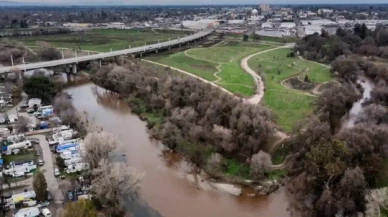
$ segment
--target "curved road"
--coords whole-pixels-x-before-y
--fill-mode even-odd
[[[102,53],[86,56],[69,58],[57,60],[42,62],[16,65],[14,66],[0,67],[0,73],[4,73],[19,70],[23,70],[23,71],[56,66],[70,64],[75,64],[75,63],[101,59],[118,56],[130,54],[142,53],[143,52],[152,51],[177,45],[192,41],[206,36],[212,33],[215,30],[213,29],[208,29],[182,38],[145,46],[122,50],[104,53]]]

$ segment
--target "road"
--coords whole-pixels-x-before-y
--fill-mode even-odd
[[[44,165],[40,167],[40,169],[43,173],[45,177],[47,184],[48,190],[52,193],[54,200],[56,204],[62,204],[64,201],[64,197],[60,189],[59,188],[58,180],[57,179],[54,175],[54,170],[55,166],[52,158],[52,154],[47,140],[46,140],[44,135],[34,135],[27,138],[35,138],[39,139],[39,142],[41,147],[43,159],[44,161]]]
[[[41,68],[52,67],[61,65],[72,64],[80,62],[103,59],[106,58],[124,55],[140,53],[165,48],[172,46],[181,44],[192,41],[199,38],[204,37],[212,33],[215,29],[209,29],[181,38],[177,39],[150,45],[128,49],[103,53],[96,54],[85,56],[56,60],[43,62],[24,64],[14,66],[0,67],[0,73],[11,72],[17,70],[22,70],[26,71]]]

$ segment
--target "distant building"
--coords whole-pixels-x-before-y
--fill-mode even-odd
[[[335,10],[329,9],[319,9],[318,12],[319,15],[332,14],[334,11]]]
[[[55,26],[59,23],[56,22],[53,22],[47,21],[49,22],[45,22],[45,26]]]
[[[280,28],[291,29],[296,27],[296,24],[293,22],[282,22],[280,26]]]
[[[63,27],[72,28],[87,28],[91,26],[91,24],[89,23],[63,23],[62,25]]]
[[[271,30],[274,26],[272,22],[264,22],[266,23],[262,23],[262,28],[271,28]]]
[[[270,11],[270,6],[265,4],[261,4],[260,7],[261,14],[264,15],[268,14]]]
[[[259,18],[258,11],[257,9],[253,9],[251,13],[250,22],[250,24],[257,24],[258,22],[261,18],[260,16]]]

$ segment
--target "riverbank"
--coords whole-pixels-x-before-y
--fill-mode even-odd
[[[281,216],[288,217],[289,213],[287,210],[288,200],[285,188],[281,187],[278,191],[267,196],[254,197],[248,196],[245,188],[242,189],[242,195],[237,197],[214,190],[207,191],[187,180],[186,175],[192,171],[192,166],[176,153],[168,151],[162,143],[155,140],[150,140],[145,123],[132,113],[127,102],[122,100],[116,95],[90,83],[70,88],[65,90],[73,97],[73,102],[78,112],[87,111],[89,117],[98,125],[117,136],[120,142],[119,148],[120,154],[116,158],[121,161],[125,160],[128,164],[145,172],[145,176],[139,193],[141,202],[128,202],[128,207],[134,216],[149,217],[163,216],[167,217],[196,216],[218,216],[231,217],[240,216],[244,217],[255,216],[277,217]],[[200,178],[198,184],[204,185]]]

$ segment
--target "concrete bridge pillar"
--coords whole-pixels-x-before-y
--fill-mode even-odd
[[[103,60],[99,59],[99,68],[103,67],[102,66],[102,61]]]
[[[71,73],[71,69],[70,65],[66,65],[65,68],[65,73],[70,74]]]
[[[158,53],[158,49],[156,49],[155,51],[156,55]]]
[[[171,50],[171,46],[170,47],[169,45],[168,50]]]
[[[140,53],[140,58],[142,58],[143,54],[144,53]]]
[[[73,74],[77,74],[77,65],[75,62],[72,66],[72,72]]]

